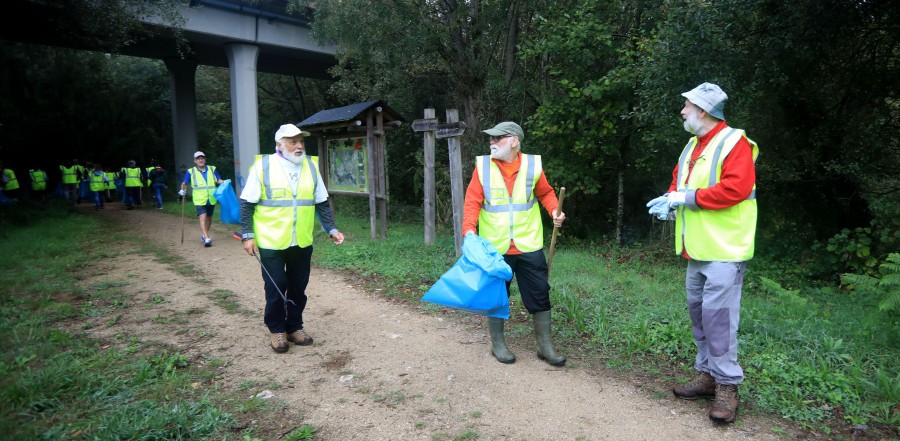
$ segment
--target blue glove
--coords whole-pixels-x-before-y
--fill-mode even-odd
[[[662,203],[664,203],[668,204],[668,196],[664,195],[653,199],[646,204],[646,207],[653,207]]]
[[[652,206],[649,211],[649,214],[656,216],[659,220],[667,220],[670,211],[668,207],[668,203],[664,201],[665,202]]]
[[[668,194],[668,204],[669,208],[672,208],[685,205],[685,201],[686,193],[679,191],[677,192],[672,192]]]

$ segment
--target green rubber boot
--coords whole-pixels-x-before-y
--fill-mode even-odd
[[[563,366],[566,361],[566,357],[556,355],[551,343],[551,328],[550,323],[551,315],[551,311],[544,311],[536,312],[533,317],[533,321],[536,341],[537,345],[537,354],[539,358],[554,366]]]
[[[514,363],[516,359],[514,354],[507,349],[504,336],[504,319],[493,317],[488,317],[489,332],[492,344],[492,355],[500,362],[506,364]]]

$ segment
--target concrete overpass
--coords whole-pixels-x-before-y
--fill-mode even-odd
[[[318,45],[310,36],[310,20],[285,14],[287,0],[260,0],[252,7],[239,0],[191,0],[190,6],[179,6],[179,11],[186,21],[180,30],[158,17],[142,18],[142,22],[153,31],[153,37],[138,40],[121,48],[118,52],[126,55],[164,60],[170,76],[176,170],[181,173],[193,166],[192,153],[198,149],[196,112],[195,73],[198,65],[225,67],[230,69],[231,99],[235,168],[235,184],[239,193],[255,155],[260,152],[256,72],[261,72],[317,78],[327,78],[326,70],[336,64],[335,47]],[[13,12],[8,11],[0,24],[0,38],[31,43],[98,51],[83,41],[74,41],[44,26],[7,26],[15,23],[43,23],[50,12],[44,2],[18,0]],[[190,50],[179,49],[178,33]],[[59,13],[60,8],[56,7],[53,12]]]

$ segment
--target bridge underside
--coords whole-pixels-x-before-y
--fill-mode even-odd
[[[258,103],[256,89],[256,73],[260,72],[330,80],[327,70],[336,64],[335,47],[322,47],[310,37],[309,21],[283,14],[287,3],[283,0],[260,0],[251,8],[239,0],[191,0],[193,4],[201,7],[181,7],[179,11],[186,21],[182,29],[176,31],[157,17],[142,19],[149,36],[137,38],[114,52],[125,55],[165,60],[170,75],[176,172],[182,172],[193,166],[193,152],[198,150],[196,118],[195,74],[198,64],[229,68],[231,76],[231,96],[235,167],[235,183],[239,192],[254,156],[259,153]],[[50,3],[39,0],[11,0],[0,17],[0,39],[27,43],[103,52],[109,51],[97,43],[103,38],[92,38],[90,30],[83,29],[85,21],[73,16],[66,3]]]

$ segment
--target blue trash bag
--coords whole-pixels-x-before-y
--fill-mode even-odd
[[[506,282],[512,279],[512,270],[503,257],[489,241],[474,234],[466,236],[462,249],[462,255],[454,265],[426,293],[421,300],[486,316],[509,319],[509,301],[506,290]]]
[[[68,196],[63,185],[61,182],[59,182],[54,193],[55,196],[62,197],[64,198]]]
[[[1,192],[0,193],[0,204],[8,205],[16,204],[16,201],[13,200],[8,197]]]
[[[83,199],[93,200],[93,193],[90,189],[89,184],[85,181],[81,181],[79,184],[80,197]]]
[[[231,179],[225,181],[216,188],[214,195],[221,207],[220,212],[220,219],[222,223],[236,224],[240,225],[239,203],[232,187],[231,186]]]

